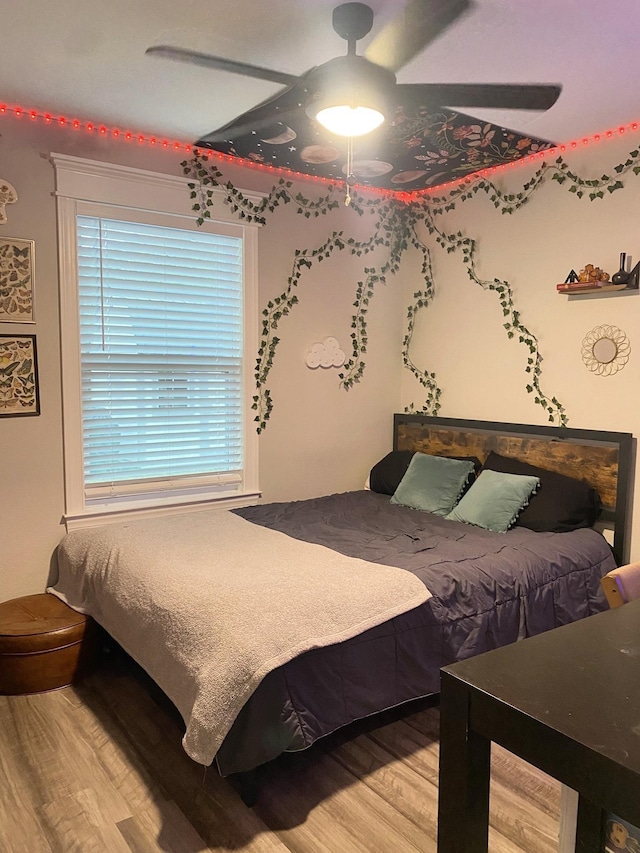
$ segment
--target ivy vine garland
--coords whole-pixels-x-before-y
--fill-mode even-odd
[[[454,234],[446,234],[435,225],[431,211],[427,208],[415,213],[425,224],[430,235],[435,235],[436,242],[449,253],[461,249],[469,278],[485,290],[493,291],[497,294],[505,321],[503,325],[509,338],[518,337],[518,341],[526,346],[529,351],[525,370],[530,376],[530,380],[526,386],[527,391],[535,394],[534,402],[545,409],[549,420],[563,426],[567,425],[568,420],[563,407],[556,397],[547,398],[540,385],[541,367],[542,357],[539,351],[537,339],[521,321],[519,312],[515,308],[512,289],[509,282],[495,278],[491,280],[483,280],[477,275],[475,262],[476,250],[476,241],[468,237],[464,237],[460,231]],[[430,266],[424,276],[429,283],[427,291],[414,294],[415,302],[408,310],[409,332],[405,338],[403,356],[404,362],[408,367],[408,353],[414,326],[415,316],[418,310],[427,306],[432,297],[433,288]],[[434,374],[425,374],[417,377],[430,392],[422,411],[429,414],[437,414],[440,403],[440,390],[433,386],[435,378]]]
[[[340,385],[347,390],[363,376],[368,340],[366,318],[376,285],[386,283],[386,276],[395,273],[408,246],[413,246],[422,256],[421,276],[425,286],[414,293],[414,300],[407,310],[407,325],[402,352],[403,363],[426,390],[427,396],[421,410],[411,404],[406,410],[436,415],[440,408],[441,392],[434,373],[420,370],[411,359],[410,352],[417,313],[431,303],[434,291],[430,251],[415,229],[421,223],[447,253],[461,251],[469,278],[481,287],[497,294],[505,320],[504,327],[509,338],[517,338],[528,350],[526,371],[529,377],[526,387],[528,393],[535,394],[534,402],[545,410],[549,420],[565,427],[568,420],[560,401],[543,393],[540,383],[542,358],[535,335],[521,322],[509,282],[499,279],[481,280],[476,272],[476,241],[459,232],[449,235],[435,225],[435,218],[483,192],[502,214],[511,214],[525,204],[549,176],[580,198],[599,199],[624,187],[620,177],[629,171],[640,175],[640,151],[633,150],[625,162],[615,167],[613,175],[604,175],[598,179],[585,179],[570,170],[561,156],[552,163],[544,162],[518,193],[505,193],[481,175],[469,177],[443,196],[420,196],[406,204],[393,199],[371,199],[352,192],[350,206],[358,215],[371,214],[376,216],[372,235],[365,242],[345,237],[344,231],[333,231],[321,245],[311,249],[295,249],[291,273],[284,292],[268,302],[262,313],[262,330],[255,371],[256,389],[252,402],[258,434],[265,429],[274,405],[267,383],[280,339],[277,335],[279,323],[298,303],[296,289],[303,270],[330,257],[336,249],[361,257],[381,245],[389,249],[388,258],[379,268],[364,267],[364,280],[357,283],[351,327],[351,354],[339,375]],[[207,156],[196,151],[191,159],[182,163],[184,175],[192,179],[188,184],[198,225],[210,218],[216,187],[224,192],[224,201],[238,218],[265,225],[267,215],[283,204],[294,204],[298,215],[316,218],[337,208],[343,200],[343,188],[331,183],[326,194],[314,200],[292,191],[292,182],[282,178],[258,204],[250,200],[229,181],[223,183],[223,175]]]
[[[271,393],[266,384],[280,339],[277,335],[278,324],[298,303],[296,289],[303,270],[330,257],[337,250],[346,250],[358,257],[371,253],[379,246],[389,247],[389,256],[379,269],[364,267],[365,280],[357,283],[351,327],[351,353],[339,375],[341,386],[347,390],[360,380],[365,368],[364,356],[368,345],[366,318],[376,284],[385,283],[385,276],[396,271],[407,244],[402,220],[406,209],[394,200],[369,199],[352,192],[350,206],[358,215],[376,214],[373,232],[364,242],[345,237],[343,231],[333,231],[321,245],[313,249],[295,249],[291,274],[284,292],[268,302],[262,313],[262,329],[255,370],[256,392],[252,402],[258,434],[265,429],[273,408]],[[210,208],[214,205],[214,188],[221,188],[225,194],[224,200],[234,214],[248,222],[266,223],[266,213],[272,213],[280,204],[296,203],[296,212],[308,218],[323,215],[339,206],[343,199],[342,190],[338,185],[330,184],[326,195],[314,201],[291,191],[292,183],[283,178],[259,204],[251,201],[229,182],[222,184],[222,172],[197,151],[192,159],[181,164],[185,175],[194,179],[188,184],[199,226],[211,216]]]
[[[422,255],[421,275],[425,283],[424,289],[414,293],[414,303],[407,308],[407,330],[403,340],[402,359],[405,366],[423,386],[427,392],[427,397],[421,411],[433,415],[437,415],[440,408],[441,389],[437,385],[435,373],[421,370],[415,365],[410,355],[410,349],[415,327],[415,319],[419,310],[426,308],[433,298],[434,294],[434,287],[432,273],[431,257],[429,249],[417,235],[415,227],[417,220],[411,222],[410,242]],[[411,412],[416,412],[414,404],[410,404],[404,411]]]
[[[585,179],[570,170],[568,165],[560,156],[552,163],[543,162],[533,176],[523,186],[521,192],[504,194],[490,181],[480,176],[469,176],[464,182],[442,197],[424,196],[424,201],[431,207],[431,212],[435,215],[454,210],[458,201],[463,202],[470,199],[477,193],[481,191],[488,195],[495,208],[500,209],[502,214],[511,214],[525,204],[551,173],[551,179],[562,185],[568,182],[567,189],[579,198],[587,195],[590,201],[605,198],[605,192],[612,193],[624,186],[619,177],[630,170],[636,175],[640,174],[640,150],[633,150],[628,156],[627,160],[614,168],[615,175],[604,174],[598,179]]]

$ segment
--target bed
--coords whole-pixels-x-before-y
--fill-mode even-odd
[[[223,775],[247,772],[285,752],[300,750],[342,726],[439,691],[439,667],[606,609],[599,578],[628,559],[628,513],[633,441],[629,434],[395,414],[392,452],[372,468],[373,488],[297,502],[258,505],[240,510],[186,513],[172,519],[129,522],[67,533],[58,549],[59,578],[50,590],[76,609],[91,614],[164,690],[185,719],[185,751],[203,765],[214,761]],[[404,483],[416,451],[421,462],[444,458],[448,471],[463,463],[474,468],[449,515],[463,506],[481,480],[497,469],[509,483],[527,480],[543,469],[514,526],[502,533],[391,501],[397,478]],[[599,503],[589,520],[572,518],[561,532],[527,528],[518,522],[550,496],[557,504],[568,477]],[[249,643],[254,623],[265,620],[264,631]],[[610,529],[611,546],[593,525]],[[474,502],[482,513],[489,502]]]

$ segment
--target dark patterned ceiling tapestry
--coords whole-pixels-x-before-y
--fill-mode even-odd
[[[414,191],[456,180],[479,170],[512,162],[554,146],[552,142],[519,133],[446,108],[404,105],[396,107],[392,119],[370,134],[353,139],[353,175],[358,183],[395,191]],[[281,121],[273,122],[274,106],[268,103],[261,105],[219,131],[199,139],[197,145],[237,157],[328,179],[346,180],[347,142],[345,137],[333,135],[306,114],[299,104],[286,105],[280,100],[278,106]]]

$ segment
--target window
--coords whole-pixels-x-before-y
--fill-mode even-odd
[[[53,155],[57,176],[61,255],[61,310],[65,460],[68,527],[122,515],[126,511],[154,511],[216,501],[229,507],[254,500],[257,494],[257,442],[250,405],[255,347],[255,227],[222,221],[197,228],[192,216],[181,208],[191,206],[185,180]]]

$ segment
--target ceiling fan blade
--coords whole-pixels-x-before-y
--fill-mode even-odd
[[[471,0],[407,0],[405,9],[382,29],[370,44],[365,53],[366,58],[372,62],[396,72],[434,40],[453,22],[472,6]]]
[[[396,88],[398,99],[404,102],[419,102],[428,106],[469,107],[507,109],[546,110],[553,106],[561,93],[562,86],[550,84],[434,84],[399,84]]]
[[[265,80],[290,86],[296,83],[299,78],[293,75],[261,67],[179,47],[163,45],[156,45],[148,48],[144,53],[154,56],[184,62],[218,70],[225,71],[241,75]]]

